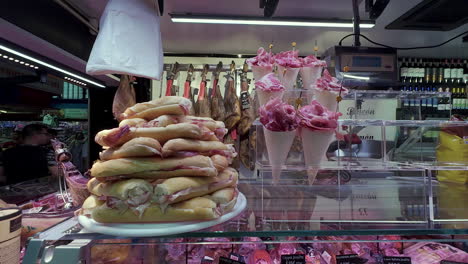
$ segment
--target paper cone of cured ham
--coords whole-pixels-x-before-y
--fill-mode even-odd
[[[312,85],[312,90],[314,90],[315,98],[319,103],[330,110],[335,111],[337,110],[337,97],[340,96],[340,90],[342,97],[348,93],[348,89],[342,86],[336,78],[331,76],[327,70],[324,70],[323,76],[317,80],[316,85]]]
[[[337,119],[342,114],[335,112],[329,111],[314,99],[310,105],[305,106],[298,110],[297,114],[299,121],[299,132],[302,141],[304,157],[309,179],[309,184],[313,184],[321,163],[329,146],[330,141],[338,125]]]
[[[300,68],[287,68],[282,66],[278,66],[278,77],[287,90],[293,89],[296,82],[297,78]]]
[[[278,77],[283,85],[284,85],[287,90],[292,89],[297,79],[298,74],[301,67],[302,63],[298,56],[298,50],[290,50],[292,51],[287,51],[279,53],[275,55],[275,62],[278,67]]]
[[[247,64],[251,67],[255,82],[259,80],[264,76],[272,72],[273,71],[274,59],[272,54],[261,47],[262,48],[259,48],[257,52],[257,56],[254,57],[246,60]]]
[[[326,66],[326,62],[321,60],[318,60],[315,56],[311,55],[301,59],[302,63],[302,67],[300,69],[300,73],[302,80],[303,85],[303,89],[308,90],[310,90],[312,85],[315,85],[317,80],[321,77],[322,71]]]
[[[271,166],[272,172],[273,183],[278,183],[282,169],[282,168],[285,163],[293,142],[296,134],[296,130],[280,132],[281,131],[272,131],[264,127],[264,134],[269,160]]]
[[[285,163],[290,149],[294,140],[296,133],[297,124],[296,111],[293,106],[283,103],[280,99],[276,98],[277,99],[270,100],[267,104],[260,108],[260,121],[263,125],[264,135],[268,154],[269,162],[272,168],[272,177],[275,184],[279,182],[282,167]]]
[[[252,71],[254,79],[255,80],[259,80],[266,75],[273,72],[273,66],[271,65],[269,66],[251,66]]]
[[[260,105],[261,106],[265,105],[267,102],[273,99],[277,98],[281,99],[283,95],[285,89],[284,87],[279,80],[274,74],[275,73],[269,73],[263,77],[259,80],[255,82],[256,90],[258,98]]]

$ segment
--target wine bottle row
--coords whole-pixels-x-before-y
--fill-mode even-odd
[[[467,90],[465,86],[459,86],[452,88],[453,89],[427,85],[406,85],[402,87],[402,91],[409,92],[408,96],[403,99],[399,108],[397,111],[406,116],[399,116],[400,119],[411,119],[444,118],[449,118],[451,114],[458,114],[464,116],[468,116],[468,103]],[[428,92],[434,92],[432,93],[426,93]]]
[[[465,59],[441,59],[419,58],[409,58],[406,57],[398,59],[399,63],[400,82],[404,83],[445,84],[466,84],[468,81],[468,61]]]

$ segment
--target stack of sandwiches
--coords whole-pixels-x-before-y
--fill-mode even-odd
[[[237,155],[232,145],[222,143],[222,139],[227,131],[223,123],[209,118],[187,116],[192,106],[190,99],[174,96],[169,96],[144,103],[139,103],[127,109],[120,117],[121,121],[118,128],[101,131],[96,135],[95,141],[103,147],[99,161],[95,162],[90,171],[92,178],[88,183],[88,189],[91,194],[84,203],[80,213],[92,217],[96,222],[111,223],[165,222],[215,219],[234,208],[238,194],[237,187],[238,175],[237,171],[229,167],[233,158]]]

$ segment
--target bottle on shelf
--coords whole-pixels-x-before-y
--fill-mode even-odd
[[[445,98],[446,98],[445,105],[445,113],[446,115],[444,116],[449,116],[451,115],[451,111],[452,107],[451,97],[450,95],[446,95]],[[451,93],[450,88],[447,87],[445,90],[446,93]]]
[[[468,83],[468,62],[465,58],[464,62],[463,77],[464,81],[462,82],[466,84]]]
[[[450,70],[450,77],[451,75],[450,81],[451,83],[455,83],[457,82],[458,74],[458,67],[455,63],[455,60],[453,59],[451,59]]]
[[[403,83],[407,82],[408,74],[408,67],[406,58],[402,58],[402,63],[400,67],[400,81]]]
[[[413,58],[409,58],[408,61],[408,70],[407,77],[408,81],[406,81],[410,83],[414,82],[416,70],[414,63]]]
[[[447,84],[450,83],[451,77],[451,68],[448,59],[445,59],[444,65],[443,66],[444,70],[443,75],[443,83]]]
[[[429,114],[428,103],[427,105],[428,99],[426,95],[425,96],[426,88],[427,87],[421,86],[421,90],[420,88],[421,94],[421,113],[423,117],[424,117]]]
[[[433,83],[437,83],[438,77],[439,76],[438,61],[437,59],[433,59],[432,62],[432,66],[431,70],[432,74],[432,80],[431,82]]]
[[[454,87],[451,88],[451,94],[452,92],[451,98],[452,104],[451,102],[452,108],[453,111],[454,109],[456,113],[459,109],[459,99],[458,92],[459,88],[454,86]]]
[[[436,83],[443,83],[445,70],[444,68],[444,64],[442,59],[438,60],[439,63],[438,64],[438,79]]]
[[[462,84],[463,82],[464,71],[463,64],[461,60],[462,59],[458,59],[457,68],[457,82],[458,84]]]
[[[432,64],[432,60],[428,60],[425,62],[424,69],[424,77],[425,83],[430,83],[432,82],[433,68]]]
[[[423,83],[425,78],[425,60],[424,60],[421,58],[420,57],[418,64],[418,81],[419,83]]]

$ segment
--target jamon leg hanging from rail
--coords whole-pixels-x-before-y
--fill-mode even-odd
[[[222,95],[221,94],[218,83],[219,79],[219,75],[222,70],[223,66],[222,62],[219,62],[216,69],[213,73],[213,84],[211,102],[211,117],[215,120],[220,121],[224,121],[225,113],[225,107]]]
[[[209,69],[209,65],[205,64],[201,75],[202,79],[202,80],[200,84],[200,90],[198,95],[198,99],[196,105],[196,115],[202,117],[211,117],[211,108],[209,98],[207,95],[206,78]]]
[[[251,98],[249,94],[249,81],[247,78],[248,66],[245,62],[243,68],[241,75],[241,92],[240,101],[241,113],[241,117],[239,125],[238,130],[239,135],[242,136],[246,135],[249,131],[254,120],[254,113]]]
[[[114,117],[120,121],[119,117],[127,108],[136,104],[135,90],[132,85],[132,81],[133,77],[126,75],[122,75],[120,79],[120,84],[118,88],[114,97],[112,110]]]
[[[174,80],[179,71],[179,64],[176,62],[172,67],[170,72],[167,73],[166,82],[166,91],[165,96],[176,96],[177,94],[177,92],[174,85],[173,87],[173,84]]]
[[[238,124],[240,120],[241,116],[241,110],[239,100],[236,94],[235,81],[234,79],[235,75],[235,64],[233,60],[230,67],[230,72],[226,75],[227,81],[227,93],[224,101],[225,101],[226,116],[224,121],[228,130],[234,129]]]
[[[184,92],[183,97],[187,98],[187,99],[191,100],[193,106],[195,106],[194,98],[192,92],[191,83],[194,70],[194,68],[192,64],[190,64],[187,71],[187,76],[186,80],[184,84]],[[190,110],[190,115],[195,115],[195,107],[192,107]]]
[[[247,78],[248,66],[245,62],[243,68],[241,75],[241,91],[240,100],[241,112],[241,118],[238,127],[238,132],[240,139],[239,148],[239,152],[240,160],[246,168],[252,169],[253,161],[253,156],[254,154],[249,145],[250,129],[254,120],[254,109],[252,103],[252,99],[249,93],[249,81]]]

